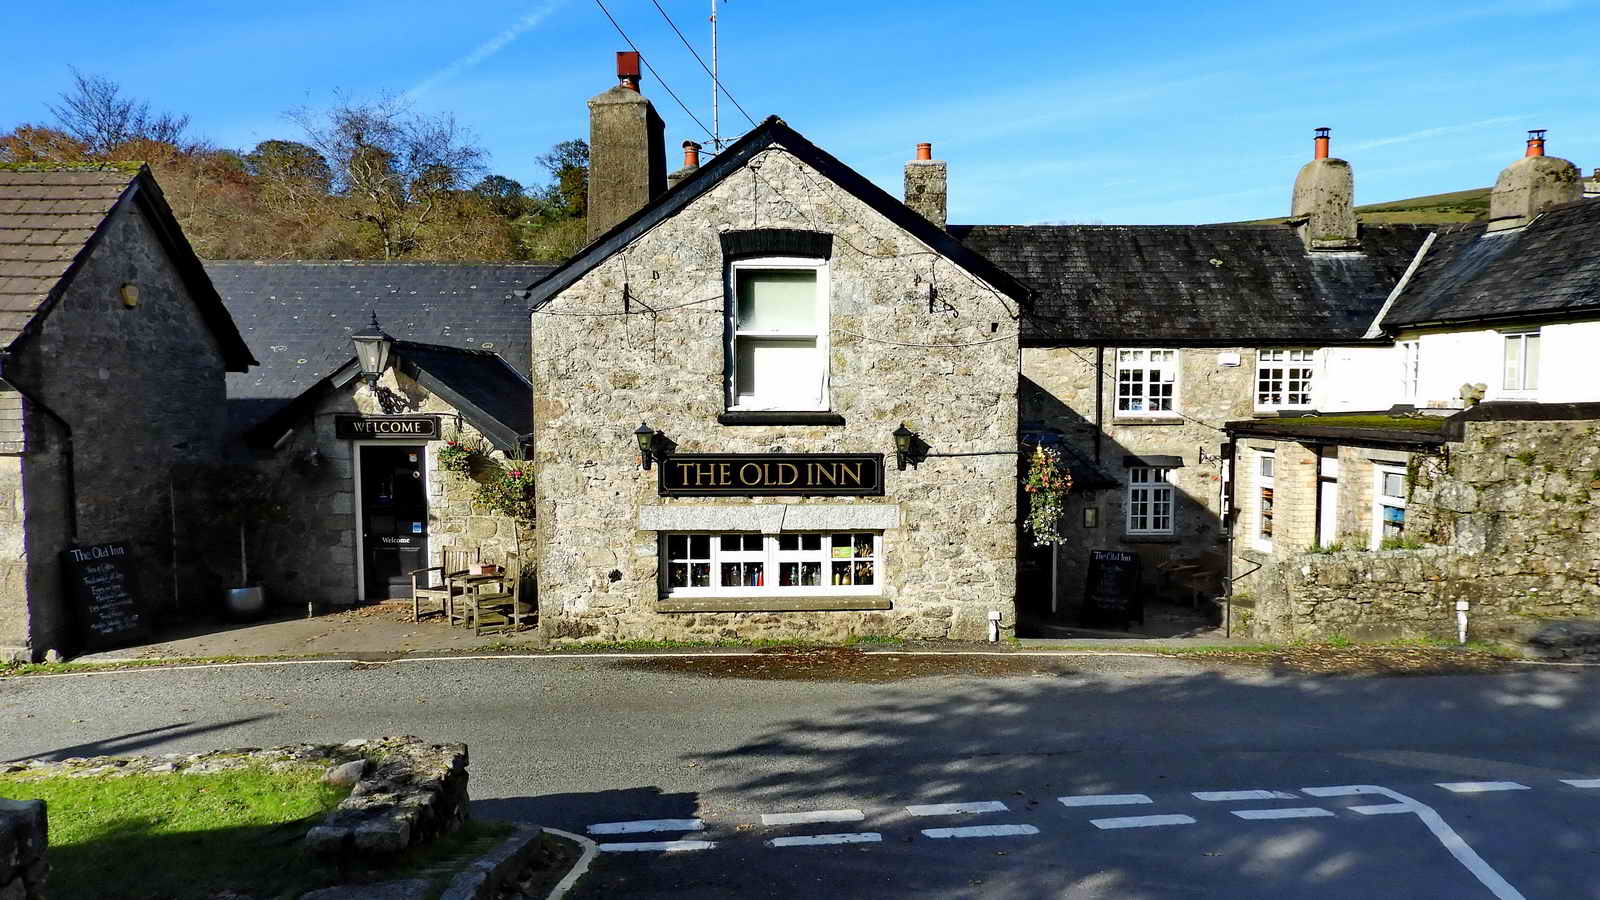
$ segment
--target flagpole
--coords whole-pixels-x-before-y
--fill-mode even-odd
[[[719,78],[717,26],[717,0],[710,0],[711,6],[710,24],[711,28],[712,88],[713,95],[712,116],[712,143],[715,151],[719,152],[723,149],[720,134],[719,109]]]

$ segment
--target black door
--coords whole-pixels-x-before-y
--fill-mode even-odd
[[[427,506],[423,472],[424,447],[419,446],[360,446],[362,528],[365,582],[364,595],[367,600],[401,599],[410,597],[410,572],[427,564]]]

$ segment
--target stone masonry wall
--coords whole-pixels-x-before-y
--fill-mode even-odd
[[[47,812],[43,800],[17,801],[0,798],[0,897],[4,900],[43,900],[49,868],[47,857]]]
[[[574,283],[532,317],[541,624],[551,638],[698,638],[870,634],[972,639],[985,635],[987,610],[1000,609],[1010,630],[1015,579],[1017,354],[1015,306],[783,150],[772,148]],[[666,433],[682,452],[884,452],[888,459],[886,497],[859,498],[859,502],[899,505],[902,526],[885,531],[886,576],[882,580],[891,611],[658,614],[658,534],[638,529],[641,506],[725,506],[746,500],[658,497],[654,472],[641,472],[633,430],[641,420]],[[802,229],[836,234],[830,266],[830,388],[832,409],[846,420],[843,426],[724,426],[724,265],[718,233],[751,228]],[[936,453],[984,454],[932,459],[904,472],[894,470],[892,431],[905,420]],[[857,502],[849,498],[780,498],[755,501],[839,505]],[[637,314],[622,316],[625,285]],[[929,312],[929,285],[937,285],[938,311]],[[948,348],[906,347],[897,344],[954,344]]]
[[[1472,637],[1504,638],[1520,634],[1540,620],[1600,617],[1600,429],[1594,421],[1467,422],[1464,441],[1447,444],[1438,454],[1416,454],[1410,465],[1410,495],[1407,500],[1407,534],[1426,543],[1421,549],[1303,553],[1267,559],[1267,565],[1238,588],[1249,595],[1248,631],[1259,637],[1278,639],[1455,635],[1455,602],[1468,601]],[[1365,506],[1371,508],[1371,467],[1351,481],[1368,484]]]

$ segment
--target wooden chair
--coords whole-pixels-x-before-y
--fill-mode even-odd
[[[522,567],[517,556],[508,556],[503,575],[496,582],[480,583],[475,590],[468,593],[465,599],[470,603],[471,617],[475,635],[483,635],[486,619],[491,624],[503,623],[505,632],[519,630],[523,627],[523,619],[534,615],[533,604],[522,600]]]
[[[466,575],[469,567],[477,558],[478,550],[444,550],[442,557],[442,565],[427,567],[411,571],[413,607],[413,622],[420,621],[424,602],[429,604],[438,603],[447,621],[454,622],[463,615],[456,610],[454,601],[464,596],[466,588],[456,580]],[[433,584],[437,572],[438,585]]]

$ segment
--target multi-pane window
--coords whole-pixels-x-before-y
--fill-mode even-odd
[[[1503,354],[1504,377],[1503,386],[1506,391],[1532,391],[1537,389],[1540,354],[1540,337],[1538,331],[1503,334],[1504,349]]]
[[[664,535],[663,591],[670,596],[722,596],[851,594],[876,594],[882,592],[882,534],[871,532],[799,532],[767,535],[751,532],[717,534],[680,533]]]
[[[1378,466],[1375,470],[1375,498],[1373,514],[1373,535],[1372,540],[1374,548],[1397,544],[1405,539],[1407,490],[1405,469]]]
[[[1400,354],[1401,370],[1400,374],[1401,386],[1401,395],[1403,399],[1414,402],[1417,396],[1420,367],[1420,342],[1416,340],[1399,342],[1398,347]]]
[[[1272,348],[1258,351],[1256,406],[1263,409],[1286,408],[1306,408],[1312,404],[1311,394],[1314,369],[1314,350],[1306,349]]]
[[[1116,377],[1117,383],[1117,413],[1124,415],[1147,415],[1175,411],[1178,362],[1178,352],[1174,350],[1142,349],[1119,349],[1117,353]]]
[[[1273,540],[1274,530],[1275,453],[1263,452],[1258,455],[1258,490],[1256,543],[1262,547],[1270,549]]]
[[[734,262],[731,272],[734,300],[729,311],[731,342],[729,384],[729,407],[743,410],[821,410],[827,408],[827,341],[826,262],[800,259],[769,259]]]
[[[1169,479],[1171,470],[1167,468],[1151,467],[1130,467],[1128,471],[1128,481],[1126,501],[1126,529],[1128,534],[1170,534],[1174,532],[1173,520],[1174,492]]]

